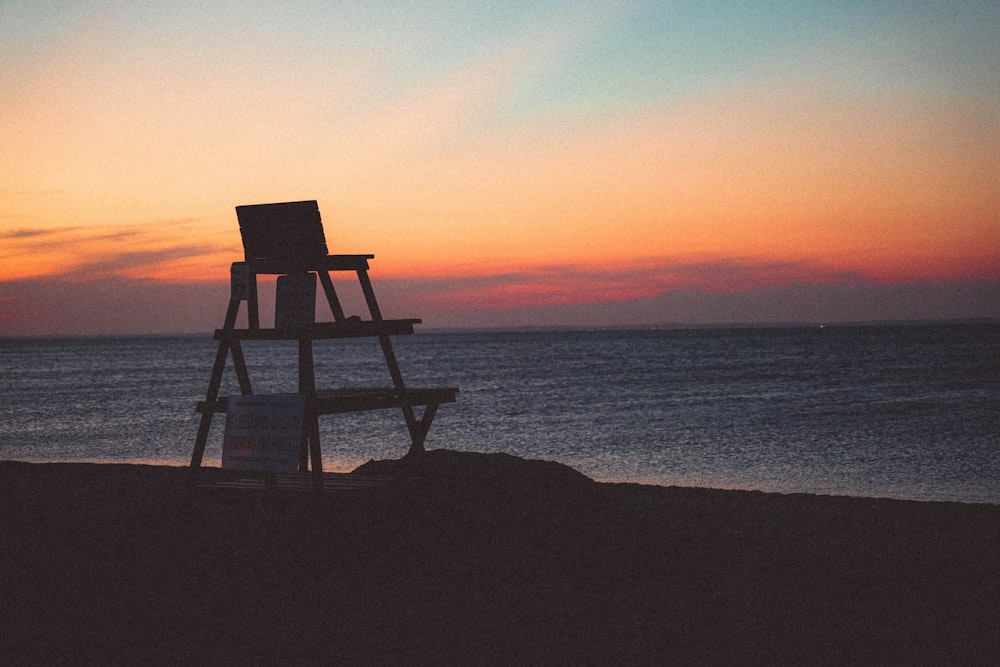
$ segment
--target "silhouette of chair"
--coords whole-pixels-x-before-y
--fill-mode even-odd
[[[369,261],[375,255],[329,255],[317,202],[313,200],[236,207],[244,249],[244,261],[233,263],[230,300],[223,327],[214,333],[219,345],[205,402],[198,402],[197,409],[202,415],[191,463],[193,469],[200,467],[213,414],[226,411],[227,399],[218,395],[224,370],[231,355],[242,395],[253,394],[241,340],[298,340],[299,393],[305,396],[305,434],[299,456],[299,470],[306,471],[310,458],[314,474],[322,473],[318,423],[318,415],[388,408],[401,408],[410,436],[409,455],[423,451],[426,436],[439,404],[455,402],[457,388],[406,388],[389,337],[410,334],[420,319],[385,320],[382,316],[368,275]],[[393,383],[393,387],[317,389],[314,375],[313,340],[351,338],[377,336]],[[257,282],[258,275],[297,275],[311,273],[319,276],[334,322],[300,324],[288,327],[260,328]],[[330,275],[330,271],[352,271],[356,273],[370,314],[370,320],[345,316]],[[235,327],[240,305],[244,300],[248,305],[246,330]],[[417,419],[413,406],[424,406],[424,413]]]

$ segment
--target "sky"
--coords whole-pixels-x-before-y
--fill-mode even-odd
[[[826,323],[880,320],[1000,317],[1000,5],[994,1],[940,2],[343,2],[60,2],[3,0],[0,17],[0,335],[85,335],[207,332],[221,325],[227,303],[229,264],[242,258],[235,205],[317,199],[331,253],[373,253],[372,278],[386,317],[420,317],[429,327],[769,323]],[[337,280],[346,303],[355,304],[354,281]]]

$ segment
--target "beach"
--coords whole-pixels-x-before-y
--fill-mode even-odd
[[[113,464],[0,462],[0,580],[4,625],[0,648],[5,663],[133,663],[513,664],[990,664],[1000,652],[1000,506],[598,483],[563,465],[505,455],[433,450],[411,460],[370,462],[351,474],[396,479],[390,484],[328,492],[232,489],[211,485],[232,476],[231,471],[203,468],[194,487],[184,467]]]

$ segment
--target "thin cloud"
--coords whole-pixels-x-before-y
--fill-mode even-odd
[[[607,6],[601,11],[574,11],[565,15],[548,15],[501,42],[486,47],[483,52],[440,73],[435,77],[419,81],[382,105],[381,110],[366,109],[363,119],[343,138],[353,145],[354,173],[382,174],[386,165],[393,165],[400,159],[412,157],[425,161],[427,152],[475,120],[491,115],[528,80],[556,60],[587,42],[614,14]]]
[[[92,261],[78,265],[66,275],[78,277],[94,278],[110,275],[119,275],[139,268],[150,267],[169,261],[213,254],[218,249],[208,246],[178,246],[156,250],[121,252],[111,254],[97,261]]]
[[[10,230],[0,232],[0,239],[21,239],[42,237],[69,232],[79,228],[73,227],[68,228],[38,228],[32,229],[26,228],[22,229]]]
[[[41,255],[56,252],[69,256],[78,255],[81,249],[88,246],[122,241],[136,237],[143,232],[136,229],[101,229],[89,230],[83,227],[63,227],[47,229],[20,229],[0,234],[0,240],[10,240],[14,247],[2,248],[5,256]],[[26,244],[17,243],[26,240]]]
[[[523,271],[468,277],[441,277],[394,282],[393,290],[404,289],[409,300],[435,308],[450,304],[478,310],[549,304],[582,304],[646,298],[682,290],[694,290],[706,293],[729,293],[755,289],[795,285],[864,284],[870,280],[858,272],[833,270],[821,264],[804,261],[774,261],[751,258],[722,258],[718,259],[666,259],[653,262],[638,262],[631,266],[550,265]]]
[[[190,229],[199,219],[187,217],[158,220],[143,224],[120,226],[41,228],[22,228],[0,233],[0,257],[4,262],[2,277],[8,281],[42,275],[61,276],[77,281],[106,277],[110,275],[137,276],[140,269],[146,269],[144,277],[152,280],[165,279],[171,272],[171,265],[180,263],[189,268],[201,258],[219,254],[224,248],[201,235],[193,234]],[[176,243],[177,238],[198,239],[197,243]]]

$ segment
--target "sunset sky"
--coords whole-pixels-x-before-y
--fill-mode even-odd
[[[845,321],[1000,316],[1000,5],[996,2],[332,2],[59,2],[4,0],[0,13],[0,335],[201,332],[222,325],[230,263],[242,257],[235,205],[318,199],[331,253],[375,253],[371,274],[388,317],[422,317],[427,327]]]

